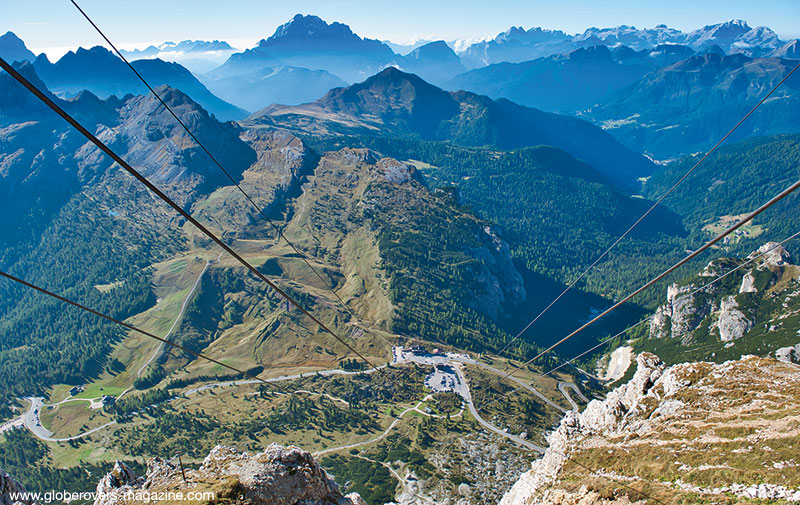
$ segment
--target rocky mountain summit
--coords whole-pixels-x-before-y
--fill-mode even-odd
[[[137,492],[146,491],[150,493],[169,492],[198,493],[213,492],[217,497],[207,501],[246,505],[268,504],[273,505],[366,505],[358,494],[342,495],[338,486],[319,465],[310,454],[294,446],[286,447],[273,444],[260,453],[252,454],[224,446],[217,446],[211,451],[197,470],[185,470],[185,478],[177,461],[168,461],[156,458],[149,462],[146,475],[139,477],[124,463],[118,461],[113,470],[98,483],[96,505],[113,505],[129,503],[127,496],[136,496]]]
[[[505,150],[541,145],[556,147],[593,166],[610,180],[622,183],[653,172],[655,166],[647,159],[625,148],[600,128],[578,118],[544,112],[533,108],[523,107],[504,99],[497,100],[465,91],[449,92],[394,67],[389,67],[363,81],[345,88],[336,88],[315,102],[296,106],[272,105],[250,116],[244,124],[253,127],[278,127],[300,134],[312,134],[320,138],[344,134],[451,142],[466,146],[491,146]]]
[[[583,413],[569,413],[550,437],[548,450],[503,498],[500,505],[575,504],[684,503],[739,503],[744,499],[800,501],[800,475],[797,471],[797,445],[800,441],[800,366],[768,359],[749,356],[719,364],[700,362],[668,366],[652,353],[642,353],[637,358],[637,371],[630,381],[609,393],[606,399],[592,401]]]

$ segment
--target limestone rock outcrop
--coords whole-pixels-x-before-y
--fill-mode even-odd
[[[800,481],[791,438],[798,434],[797,421],[800,408],[800,365],[752,356],[717,364],[705,362],[685,363],[667,366],[654,354],[642,353],[637,358],[637,371],[629,382],[609,392],[605,399],[592,401],[581,414],[569,413],[549,437],[549,448],[503,497],[499,505],[617,505],[655,503],[732,503],[744,498],[800,502]],[[636,489],[647,489],[647,495],[640,494]]]
[[[739,308],[738,302],[734,296],[728,296],[721,299],[719,314],[716,324],[721,340],[727,342],[740,338],[753,327],[753,323]]]
[[[742,338],[764,319],[764,314],[759,315],[759,308],[769,304],[769,300],[785,293],[784,309],[796,294],[790,284],[792,278],[797,277],[797,269],[789,261],[789,252],[777,242],[767,242],[744,259],[736,257],[714,259],[692,279],[670,285],[667,290],[666,303],[657,308],[650,320],[650,338],[669,338],[678,339],[682,345],[689,345],[711,333],[719,342],[729,343]],[[779,320],[783,314],[775,314]],[[719,280],[713,278],[725,275]]]
[[[251,505],[365,505],[358,494],[344,496],[338,486],[314,459],[311,454],[295,446],[285,447],[273,444],[260,453],[252,454],[224,446],[217,446],[209,454],[197,470],[185,469],[185,479],[182,470],[176,461],[168,461],[156,458],[150,461],[145,476],[138,477],[123,463],[117,463],[112,471],[98,483],[96,505],[114,505],[128,503],[128,497],[145,490],[150,493],[169,491],[188,493],[215,492],[215,500],[225,500],[231,504]]]

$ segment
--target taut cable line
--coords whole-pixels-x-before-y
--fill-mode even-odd
[[[334,288],[331,282],[325,279],[310,262],[307,255],[300,251],[285,235],[279,226],[269,218],[263,208],[257,204],[254,200],[222,165],[217,159],[196,136],[186,124],[165,101],[161,96],[135,68],[110,39],[78,4],[75,0],[69,0],[82,15],[146,87],[151,93],[171,115],[201,149],[224,174],[251,205],[300,258],[333,295],[352,318],[361,323],[360,319],[347,305]],[[369,333],[373,333],[363,323],[362,328]],[[389,341],[379,334],[375,333],[380,338],[391,345]]]
[[[650,315],[618,333],[602,340],[593,347],[549,370],[534,377],[531,382],[535,382],[547,376],[572,363],[604,345],[642,325],[650,320]],[[790,236],[741,264],[688,293],[686,296],[692,296],[748,265],[788,242],[800,236],[800,231]],[[480,411],[490,406],[519,391],[522,387],[517,388],[485,404],[476,410]]]
[[[800,179],[764,204],[719,234],[714,238],[667,269],[663,272],[632,292],[616,303],[583,325],[532,358],[501,377],[499,381],[514,375],[523,368],[553,350],[566,341],[572,338],[622,305],[659,281],[716,244],[729,235],[781,200],[788,196],[800,187]]]
[[[659,197],[647,211],[640,217],[618,238],[588,267],[575,279],[548,305],[519,332],[498,354],[502,354],[568,292],[584,277],[626,237],[693,172],[705,160],[747,119],[800,67],[800,62],[779,82],[745,115],[739,121],[679,179],[663,194]]]
[[[157,196],[233,257],[259,279],[264,282],[285,299],[313,321],[324,331],[332,336],[372,368],[377,367],[304,307],[285,291],[265,276],[229,246],[187,212],[94,135],[85,128],[75,119],[29,81],[4,59],[0,56],[0,66],[29,91],[77,130],[96,146],[110,157]]]
[[[14,276],[4,271],[0,271],[0,276],[73,306],[132,331],[136,332],[168,345],[174,348],[228,369],[251,379],[270,385],[270,382],[246,371],[242,370],[173,342],[120,320],[117,319],[36,285]]]

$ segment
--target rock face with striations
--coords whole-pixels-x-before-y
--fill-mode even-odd
[[[797,423],[800,406],[800,366],[752,356],[717,364],[702,362],[678,364],[668,367],[654,354],[642,353],[637,358],[638,369],[630,381],[610,392],[605,399],[591,401],[583,413],[569,413],[549,438],[550,446],[542,458],[536,461],[504,497],[499,505],[620,505],[634,503],[725,503],[740,502],[741,498],[800,501],[800,475],[797,471],[796,451]],[[653,501],[634,490],[644,488]]]
[[[721,258],[711,261],[704,270],[689,280],[668,286],[666,303],[658,308],[650,321],[650,338],[674,338],[684,345],[689,345],[710,335],[718,342],[729,343],[742,339],[759,326],[779,328],[784,320],[794,312],[794,299],[799,295],[796,288],[798,273],[797,267],[789,263],[789,253],[780,245],[774,242],[768,242],[745,258]],[[784,301],[775,313],[767,313],[778,298]],[[728,272],[732,273],[716,282],[709,284],[713,279]]]
[[[224,502],[240,505],[366,505],[358,494],[343,495],[338,486],[320,466],[309,453],[294,446],[285,447],[273,443],[264,452],[252,454],[224,446],[217,446],[209,454],[197,470],[186,470],[186,481],[177,462],[157,459],[150,460],[145,476],[138,477],[124,463],[118,462],[112,471],[98,483],[96,505],[112,505],[129,503],[129,497],[145,490],[150,493],[165,492],[214,492],[215,498],[207,502]]]

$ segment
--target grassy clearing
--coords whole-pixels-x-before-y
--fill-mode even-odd
[[[111,396],[117,396],[124,391],[125,387],[115,386],[110,386],[99,383],[91,383],[84,386],[84,391],[74,396],[75,399],[89,399],[98,398],[104,395]]]
[[[55,434],[56,437],[63,438],[77,435],[109,422],[113,419],[101,409],[88,409],[88,402],[69,402],[53,407],[45,407],[42,411],[40,420],[43,426]]]

